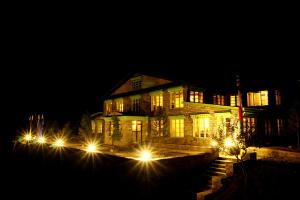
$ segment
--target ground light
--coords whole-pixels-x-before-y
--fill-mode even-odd
[[[40,136],[37,141],[39,144],[44,144],[46,142],[46,138],[44,136]]]
[[[24,138],[26,142],[27,141],[28,142],[32,140],[32,137],[30,133],[26,134],[25,134]]]
[[[140,160],[146,162],[151,161],[152,157],[152,152],[149,150],[142,150],[140,153],[139,161]]]
[[[211,146],[216,147],[218,146],[218,142],[216,140],[212,140],[211,142]]]
[[[98,149],[96,144],[94,143],[91,143],[87,144],[86,152],[91,153],[93,153],[97,152],[97,148]]]
[[[54,144],[56,147],[63,147],[65,142],[64,141],[62,138],[58,138],[58,140],[57,138]]]
[[[232,138],[226,138],[224,142],[225,146],[225,147],[229,148],[233,146],[234,146],[234,144]]]

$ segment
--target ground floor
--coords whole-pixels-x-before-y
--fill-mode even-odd
[[[101,116],[94,119],[92,125],[93,132],[101,136],[101,142],[105,144],[113,144],[123,146],[144,144],[150,142],[155,144],[182,145],[199,146],[208,148],[211,147],[211,139],[220,130],[227,134],[231,130],[230,126],[236,118],[236,113],[228,112],[220,112],[218,113],[190,114],[191,115],[174,115],[163,118],[144,116],[127,116],[121,115],[113,117]],[[113,134],[115,133],[116,119],[117,117],[118,129],[121,135],[120,139],[114,139]]]

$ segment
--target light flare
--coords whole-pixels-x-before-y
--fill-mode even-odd
[[[32,135],[29,133],[27,133],[27,135],[26,133],[24,137],[25,141],[27,141],[28,142],[32,140]]]
[[[94,143],[90,143],[88,144],[87,145],[86,152],[90,153],[94,153],[98,151],[98,148],[96,144]]]
[[[147,162],[151,160],[152,158],[152,153],[148,150],[143,150],[140,155],[140,158],[138,158],[142,161]]]
[[[46,143],[46,138],[44,136],[40,136],[37,141],[39,144],[43,144]]]
[[[56,147],[63,147],[65,145],[65,141],[61,138],[57,138],[59,139],[56,139],[55,143],[54,143]]]
[[[216,140],[212,140],[211,142],[211,146],[216,147],[218,146],[218,142]]]
[[[234,146],[234,144],[232,138],[226,138],[224,142],[225,146],[225,147],[229,148]]]

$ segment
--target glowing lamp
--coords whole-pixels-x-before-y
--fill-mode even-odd
[[[218,146],[218,142],[216,140],[212,140],[211,142],[211,146],[215,147]]]
[[[31,134],[26,134],[24,137],[24,138],[27,142],[32,140],[32,138]]]
[[[152,153],[150,151],[146,150],[145,150],[141,152],[140,159],[141,160],[145,162],[150,161],[152,157]]]
[[[56,146],[59,147],[63,147],[64,146],[64,142],[63,139],[57,139],[55,143]]]
[[[234,146],[233,140],[230,138],[226,138],[224,143],[225,145],[225,147],[230,147]]]
[[[44,144],[46,142],[46,138],[44,136],[40,136],[37,141],[38,141],[39,144]]]
[[[89,144],[88,145],[86,151],[92,153],[96,152],[97,150],[97,146],[93,143]]]

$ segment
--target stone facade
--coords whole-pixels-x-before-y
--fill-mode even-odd
[[[188,85],[183,84],[179,85],[171,85],[167,87],[162,87],[171,82],[167,80],[165,81],[158,79],[156,80],[152,77],[143,76],[142,79],[147,80],[149,84],[145,86],[141,85],[140,93],[137,89],[135,93],[132,93],[133,89],[129,89],[132,85],[130,80],[126,82],[116,90],[108,100],[104,101],[103,109],[104,109],[103,115],[96,116],[95,119],[102,123],[95,123],[102,126],[103,134],[103,143],[108,144],[112,144],[111,129],[111,116],[116,115],[119,117],[120,121],[122,136],[121,141],[114,141],[114,144],[121,146],[126,146],[134,144],[141,144],[148,142],[161,146],[165,146],[168,148],[174,147],[187,148],[188,147],[193,148],[197,147],[210,148],[211,137],[202,138],[194,136],[194,121],[196,117],[206,116],[209,126],[208,131],[208,135],[212,135],[217,131],[217,127],[219,123],[220,117],[232,119],[237,117],[238,112],[237,107],[224,106],[200,103],[189,102],[189,93],[190,89]],[[184,120],[184,133],[183,137],[170,137],[170,133],[166,136],[152,137],[151,132],[152,131],[151,120],[155,119],[154,113],[151,109],[151,95],[155,95],[156,90],[160,94],[162,94],[163,108],[169,119],[165,125],[168,133],[171,131],[171,120],[179,118]],[[183,107],[177,108],[171,108],[171,94],[178,91],[181,91],[183,98]],[[142,134],[138,136],[138,140],[132,129],[133,121],[142,121]],[[119,113],[116,109],[116,101],[121,98],[123,101],[123,112]],[[133,110],[133,104],[137,99],[139,103],[139,110]],[[107,104],[111,104],[111,110],[107,109]]]

